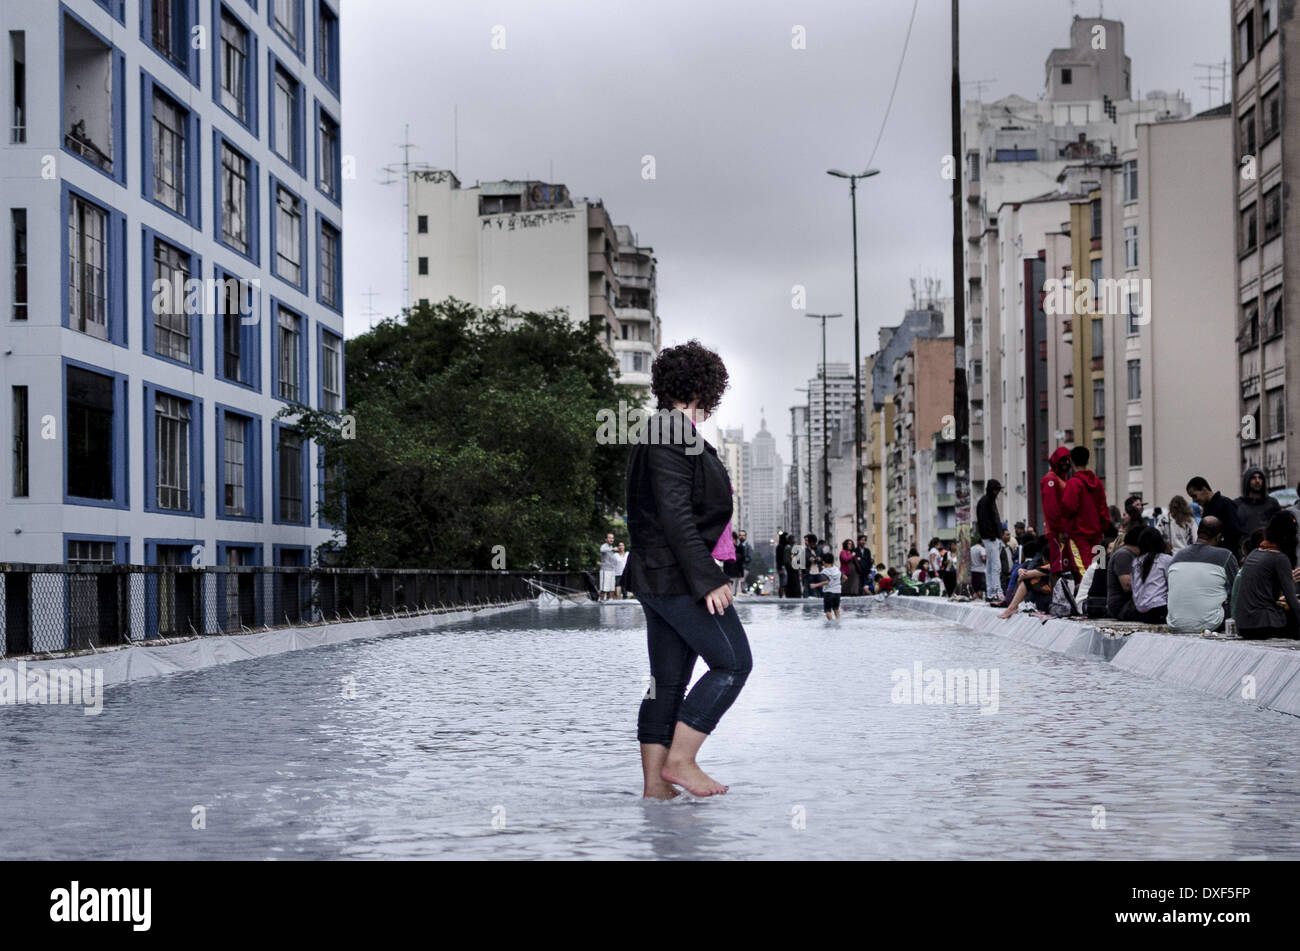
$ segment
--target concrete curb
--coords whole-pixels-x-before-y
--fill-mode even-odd
[[[165,675],[195,670],[282,653],[390,634],[430,629],[476,616],[517,609],[530,603],[511,604],[443,613],[368,619],[233,635],[203,635],[185,641],[154,646],[133,645],[55,659],[0,662],[0,670],[15,678],[20,671],[81,670],[83,675],[102,669],[105,688]]]
[[[918,597],[891,599],[891,603],[936,616],[980,632],[1002,636],[1042,649],[1074,657],[1089,657],[1110,662],[1119,669],[1190,688],[1206,694],[1300,717],[1300,651],[1294,641],[1251,642],[1139,630],[1128,633],[1109,633],[1083,621],[1035,617],[1023,614],[1002,621],[989,606]]]

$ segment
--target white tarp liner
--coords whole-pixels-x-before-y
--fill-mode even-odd
[[[131,646],[107,649],[91,654],[23,662],[27,672],[45,668],[78,669],[87,672],[102,669],[104,687],[292,651],[393,633],[423,630],[461,621],[476,615],[514,609],[518,606],[502,606],[435,614],[343,622],[303,628],[287,628],[240,635],[208,635],[177,643],[154,646]],[[0,661],[0,670],[7,668],[17,677],[19,661]]]

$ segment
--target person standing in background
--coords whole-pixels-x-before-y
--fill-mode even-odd
[[[616,559],[616,571],[614,595],[616,599],[626,599],[628,593],[623,588],[622,584],[624,571],[628,557],[624,542],[619,542],[617,546]]]
[[[615,538],[614,533],[607,533],[605,541],[599,548],[600,557],[599,588],[601,601],[609,600],[613,595],[616,585],[616,578],[620,571],[618,564],[616,547],[614,542]]]
[[[997,505],[997,497],[1003,487],[997,479],[991,479],[986,482],[985,492],[977,504],[977,531],[984,549],[985,563],[984,571],[986,600],[997,603],[1003,599],[1000,550],[1001,546],[1002,527]]]

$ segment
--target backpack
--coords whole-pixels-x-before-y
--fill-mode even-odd
[[[1057,580],[1052,591],[1052,599],[1048,612],[1051,617],[1070,617],[1080,614],[1074,595],[1074,584],[1072,578],[1063,576]]]

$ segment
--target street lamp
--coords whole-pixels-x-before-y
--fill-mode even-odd
[[[854,306],[855,423],[854,428],[855,452],[855,500],[856,536],[865,532],[863,486],[862,449],[862,396],[859,305],[859,285],[856,210],[856,180],[872,177],[880,173],[878,169],[869,169],[859,174],[851,174],[835,169],[829,169],[826,174],[850,180],[853,236]]]
[[[823,358],[821,368],[823,401],[822,405],[823,417],[823,479],[824,529],[823,539],[831,538],[830,487],[828,455],[829,445],[829,432],[827,382],[826,320],[838,318],[843,314],[836,314],[806,314],[807,317],[821,320],[822,326]],[[811,412],[809,423],[811,435]]]

